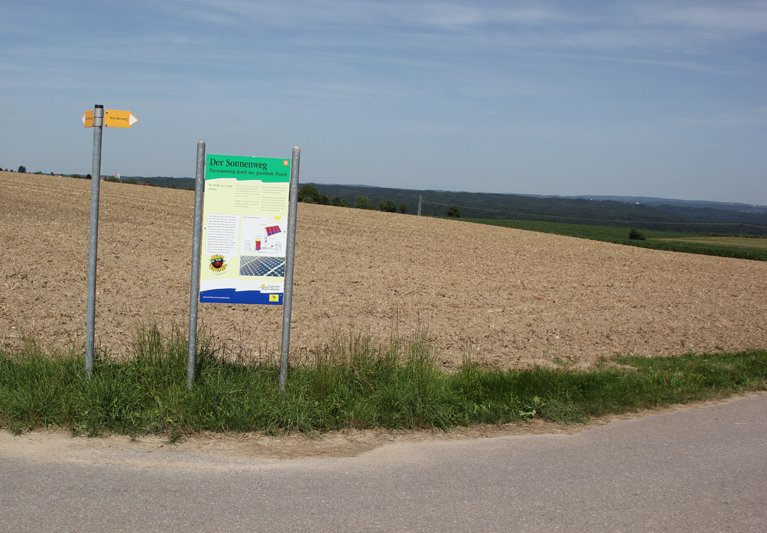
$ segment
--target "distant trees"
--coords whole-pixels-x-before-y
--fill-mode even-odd
[[[350,205],[356,208],[369,210],[374,209],[384,212],[396,213],[398,210],[403,213],[407,212],[407,206],[404,202],[398,207],[394,199],[391,199],[378,201],[378,197],[372,200],[366,195],[360,194],[352,201],[337,194],[330,196],[321,193],[315,185],[309,184],[304,184],[298,192],[297,198],[299,202],[312,203],[340,207],[349,207]],[[325,190],[321,184],[320,189]]]
[[[461,212],[458,206],[454,205],[448,209],[447,214],[448,217],[454,217],[458,218],[461,217]]]
[[[138,181],[134,178],[130,177],[123,180],[123,183],[132,184],[138,184]]]
[[[321,203],[321,199],[320,195],[318,191],[315,186],[309,185],[305,185],[299,190],[297,198],[299,202],[312,203]]]
[[[640,232],[637,230],[632,228],[629,233],[629,239],[632,240],[646,240],[645,236]]]
[[[349,205],[349,200],[345,198],[339,198],[339,196],[335,195],[330,199],[330,204],[331,206],[342,207],[348,207]]]
[[[361,209],[371,209],[371,203],[369,198],[361,195],[358,195],[355,200],[355,207]]]
[[[377,207],[378,211],[389,212],[397,212],[397,206],[393,200],[388,200],[386,201],[382,201],[378,202]]]
[[[300,202],[334,206],[341,207],[349,207],[349,199],[342,199],[335,195],[332,198],[327,195],[321,194],[319,192],[315,186],[308,184],[300,188],[296,199]]]
[[[17,172],[20,173],[26,173],[27,171],[26,167],[22,165],[20,167],[19,165]]]

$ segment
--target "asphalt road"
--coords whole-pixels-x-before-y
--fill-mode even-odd
[[[0,531],[350,531],[458,531],[763,532],[767,531],[767,394],[714,405],[613,422],[571,435],[533,435],[462,441],[434,441],[386,446],[353,458],[284,460],[236,460],[187,457],[169,461],[122,464],[25,457],[0,451]]]

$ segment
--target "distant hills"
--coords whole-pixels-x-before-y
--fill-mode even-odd
[[[761,214],[767,213],[767,206],[762,206],[754,204],[732,203],[709,201],[700,201],[680,200],[649,197],[602,196],[572,196],[567,198],[593,199],[596,200],[611,200],[628,203],[639,203],[648,205],[659,206],[663,205],[699,208],[707,208],[721,210],[728,210],[746,212]]]
[[[417,214],[419,198],[422,198],[421,211],[423,216],[446,216],[447,210],[454,205],[458,206],[463,218],[530,220],[578,224],[699,233],[738,234],[742,228],[744,234],[767,235],[767,206],[707,201],[696,201],[643,197],[603,196],[582,196],[568,197],[405,189],[357,185],[347,185],[312,183],[302,183],[301,186],[312,184],[323,195],[347,199],[354,207],[356,196],[368,197],[373,208],[381,201],[393,200],[397,206],[406,205],[408,214]],[[148,177],[133,177],[139,182],[150,182],[156,186],[194,189],[194,178]]]
[[[767,207],[742,204],[635,197],[564,197],[401,189],[352,185],[341,185],[312,183],[322,195],[349,199],[351,206],[358,195],[368,197],[374,207],[380,201],[393,200],[397,205],[406,204],[408,213],[417,213],[419,197],[422,197],[422,214],[428,216],[444,216],[452,205],[459,206],[463,218],[504,219],[529,220],[579,224],[700,233],[738,234],[743,223],[743,234],[767,235]]]

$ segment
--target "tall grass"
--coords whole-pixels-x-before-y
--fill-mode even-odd
[[[623,357],[589,371],[552,370],[540,368],[512,371],[488,368],[467,360],[455,373],[445,373],[436,366],[434,350],[423,333],[417,331],[405,339],[394,336],[386,342],[375,342],[367,335],[339,334],[292,367],[284,396],[279,390],[279,367],[273,362],[244,364],[225,360],[201,334],[196,383],[192,391],[186,391],[186,337],[177,329],[164,333],[155,325],[138,329],[130,357],[118,361],[103,354],[96,361],[93,380],[86,379],[83,356],[71,351],[45,352],[34,341],[13,352],[0,352],[0,425],[16,433],[41,427],[60,426],[77,433],[167,434],[172,440],[186,433],[210,431],[278,433],[294,431],[310,433],[349,428],[449,428],[460,425],[510,423],[538,417],[555,422],[584,423],[592,417],[703,399],[723,397],[736,392],[767,389],[767,351],[728,354],[649,358]]]

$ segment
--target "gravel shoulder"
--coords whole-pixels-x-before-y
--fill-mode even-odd
[[[598,418],[585,425],[563,425],[536,419],[529,422],[501,425],[479,425],[453,428],[447,431],[437,430],[345,430],[313,435],[299,434],[268,436],[257,433],[234,434],[220,433],[201,433],[187,436],[172,444],[167,437],[155,435],[143,435],[133,438],[123,435],[100,435],[98,439],[82,435],[74,436],[68,431],[56,428],[29,432],[16,436],[7,431],[0,431],[0,457],[21,459],[30,463],[78,463],[90,465],[116,465],[143,468],[241,470],[278,466],[286,461],[358,457],[374,450],[385,448],[387,454],[402,459],[402,455],[414,453],[416,444],[435,445],[442,443],[502,437],[539,435],[572,435],[591,428],[607,425],[619,420],[626,420],[690,409],[698,409],[764,395],[766,393],[746,393],[724,400],[701,402]]]

